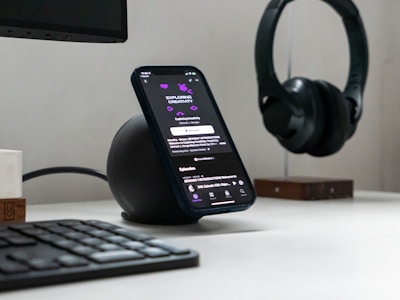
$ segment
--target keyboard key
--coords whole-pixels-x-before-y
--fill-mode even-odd
[[[73,248],[79,246],[80,244],[72,240],[63,239],[55,242],[52,244],[54,245],[63,249],[64,249],[68,250]]]
[[[21,251],[16,251],[8,254],[7,257],[11,258],[12,259],[17,261],[24,262],[28,261],[33,257],[31,253],[27,251],[19,250]]]
[[[45,258],[33,258],[26,262],[30,265],[29,266],[36,270],[47,270],[56,269],[60,266],[57,263]]]
[[[183,248],[172,245],[165,242],[161,240],[157,239],[154,239],[149,241],[148,240],[147,244],[161,248],[167,251],[176,255],[181,255],[189,253],[191,251],[187,248]]]
[[[97,248],[98,249],[102,251],[109,251],[121,250],[125,249],[120,246],[112,243],[103,243],[105,244],[98,245]]]
[[[119,228],[112,230],[113,232],[128,238],[131,239],[139,241],[143,241],[147,240],[152,239],[152,237],[148,235],[143,233],[135,232],[122,228]]]
[[[144,256],[134,251],[130,250],[119,250],[115,251],[101,252],[93,253],[87,257],[99,263],[107,263],[120,261],[129,260],[139,259],[144,258]]]
[[[114,235],[112,236],[110,236],[105,238],[103,238],[107,241],[112,243],[121,244],[131,241],[131,240],[122,236]]]
[[[50,221],[46,222],[38,222],[33,226],[41,228],[45,229],[49,227],[54,227],[57,223]]]
[[[38,239],[44,242],[50,243],[54,243],[60,240],[62,240],[66,239],[61,236],[56,234],[47,233],[49,234],[46,234],[38,235],[37,238]]]
[[[82,224],[82,222],[78,220],[67,220],[63,221],[57,222],[57,224],[69,227],[71,226],[80,225]]]
[[[15,261],[5,260],[0,260],[0,272],[2,272],[8,274],[12,274],[28,272],[29,270],[30,269],[26,266],[22,264]]]
[[[138,241],[129,241],[120,245],[124,246],[123,247],[133,250],[137,250],[138,249],[147,247],[146,244],[143,243]]]
[[[72,255],[63,255],[59,257],[57,257],[57,261],[62,265],[66,267],[72,267],[85,266],[89,264],[89,262],[84,258],[78,256]]]
[[[95,248],[87,246],[82,245],[78,245],[78,246],[71,248],[70,251],[74,252],[76,254],[86,256],[98,251]]]
[[[95,237],[102,238],[112,235],[112,233],[108,231],[102,230],[94,230],[96,231],[92,231],[91,230],[90,235]]]
[[[82,223],[86,224],[91,225],[100,229],[109,230],[114,229],[119,227],[116,225],[100,221],[94,220],[91,220],[87,221],[83,221]]]
[[[103,244],[104,244],[104,240],[99,239],[99,238],[90,237],[88,238],[82,239],[81,242],[82,243],[89,246],[97,246]]]
[[[0,239],[0,248],[3,248],[9,246],[9,243],[5,241]]]
[[[71,232],[63,234],[64,237],[65,235],[65,237],[70,239],[79,240],[90,237],[90,236],[84,233],[80,232],[73,231],[75,232]]]
[[[74,230],[66,227],[60,226],[54,226],[52,227],[48,227],[47,230],[53,233],[60,234],[64,234],[72,232],[76,232]]]
[[[20,236],[15,236],[11,237],[5,238],[6,241],[15,246],[24,246],[37,244],[35,243],[37,242],[33,239],[28,237]]]
[[[15,236],[19,236],[19,234],[17,232],[9,230],[0,230],[0,238],[5,238]]]
[[[158,257],[169,256],[170,254],[170,253],[164,250],[157,247],[146,247],[148,248],[144,248],[137,250],[139,251],[147,256],[152,257]]]
[[[24,224],[17,224],[9,225],[8,228],[13,230],[20,231],[26,229],[30,229],[34,228],[34,226],[30,224],[22,223]]]
[[[33,228],[30,228],[22,229],[19,231],[27,235],[32,236],[36,236],[45,234],[49,234],[50,233],[45,230],[40,228],[31,227]]]
[[[96,230],[96,228],[92,226],[81,224],[82,225],[77,225],[71,226],[72,229],[83,232],[90,233],[92,231]]]

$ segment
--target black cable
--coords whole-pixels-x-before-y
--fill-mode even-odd
[[[40,176],[53,174],[60,173],[76,173],[94,176],[104,180],[108,182],[107,176],[106,174],[100,171],[94,169],[79,167],[63,166],[59,166],[61,167],[56,167],[46,168],[30,172],[23,175],[23,182]]]

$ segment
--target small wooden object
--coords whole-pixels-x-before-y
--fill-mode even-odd
[[[20,223],[24,223],[25,222],[26,214],[26,199],[24,198],[14,198],[12,199],[0,199],[0,224]]]
[[[313,178],[315,177],[279,177],[277,178],[255,179],[254,183],[256,192],[258,196],[275,198],[279,198],[299,200],[316,200],[340,198],[353,198],[353,180],[343,179]]]

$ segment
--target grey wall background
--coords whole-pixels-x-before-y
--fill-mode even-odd
[[[130,75],[136,66],[150,64],[188,64],[197,66],[205,73],[251,178],[283,176],[284,150],[264,128],[257,106],[257,90],[254,60],[254,42],[259,21],[268,1],[210,0],[195,1],[191,0],[128,0],[129,40],[123,44],[85,44],[0,38],[0,148],[23,150],[24,172],[52,166],[67,165],[83,166],[105,170],[108,151],[114,135],[126,120],[139,113],[140,109],[130,82]],[[398,191],[400,137],[396,134],[399,127],[400,96],[400,27],[397,23],[397,13],[400,9],[400,2],[393,0],[388,1],[356,0],[366,27],[370,49],[370,70],[364,100],[364,114],[355,135],[338,154],[325,158],[315,158],[305,155],[289,155],[289,174],[316,176],[353,178],[357,189]],[[291,4],[293,31],[293,57],[292,76],[299,75],[314,79],[325,79],[342,88],[347,77],[348,67],[348,48],[341,20],[326,4],[316,0],[301,0]],[[98,179],[80,175],[54,175],[35,179],[24,184],[24,195],[30,203],[106,199],[112,197],[106,183]],[[279,24],[275,49],[276,66],[281,80],[285,79],[287,66],[289,10],[286,10]]]

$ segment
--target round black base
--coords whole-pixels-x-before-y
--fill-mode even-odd
[[[193,223],[200,219],[188,215],[182,210],[177,202],[175,195],[168,180],[167,175],[156,149],[149,131],[147,123],[143,115],[132,118],[125,123],[117,133],[112,143],[108,157],[107,166],[107,173],[109,186],[115,198],[123,210],[122,217],[127,220],[147,224],[182,224]]]

